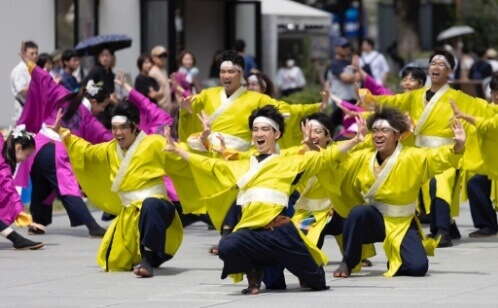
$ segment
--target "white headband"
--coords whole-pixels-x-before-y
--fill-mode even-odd
[[[116,115],[112,117],[111,122],[113,124],[122,124],[127,122],[128,120],[129,119],[125,116],[120,115]]]
[[[277,131],[279,131],[279,126],[276,121],[267,117],[261,116],[259,116],[255,118],[253,122],[253,125],[257,123],[262,123],[270,125],[273,128]]]
[[[223,61],[220,66],[220,70],[222,68],[234,68],[240,71],[241,73],[243,70],[243,68],[239,65],[235,64],[231,61]]]
[[[396,129],[392,127],[388,121],[384,119],[379,119],[375,121],[372,126],[372,130],[374,127],[383,128],[389,128],[393,130],[394,132],[399,133],[399,130]]]
[[[312,119],[308,121],[309,125],[314,126],[318,126],[325,130],[330,136],[330,131],[319,121],[315,119]]]
[[[443,62],[450,70],[451,68],[451,67],[447,59],[443,55],[437,54],[439,55],[435,55],[432,59],[431,62],[435,60],[439,60]]]

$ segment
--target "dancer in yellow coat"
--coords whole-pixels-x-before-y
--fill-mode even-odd
[[[242,215],[233,232],[220,241],[219,256],[224,262],[222,279],[231,274],[247,273],[249,287],[242,292],[248,294],[259,294],[263,267],[280,264],[287,268],[300,279],[301,285],[319,290],[326,288],[325,276],[323,266],[327,260],[324,254],[287,218],[280,214],[288,204],[289,195],[300,181],[305,181],[323,168],[337,166],[347,150],[360,141],[356,138],[339,146],[333,146],[321,152],[308,152],[303,155],[287,157],[282,157],[276,154],[275,144],[285,130],[283,117],[274,106],[269,105],[254,111],[249,118],[249,127],[252,132],[252,139],[259,153],[249,160],[227,161],[190,153],[170,143],[167,150],[176,152],[189,162],[198,186],[205,199],[208,212],[218,230],[228,210],[234,202],[242,207]]]
[[[453,113],[449,102],[452,98],[462,111],[469,114],[486,118],[494,115],[497,109],[482,99],[472,97],[460,91],[450,88],[448,79],[455,65],[454,56],[443,49],[436,49],[430,57],[429,74],[431,81],[431,87],[411,91],[406,93],[390,96],[375,96],[375,100],[382,105],[394,106],[404,112],[408,112],[415,124],[414,132],[414,146],[422,148],[433,148],[443,145],[453,144],[452,132],[448,125]],[[430,204],[431,224],[431,233],[442,236],[439,247],[447,247],[453,245],[449,233],[451,216],[458,216],[460,191],[459,184],[459,176],[457,170],[451,168],[433,178],[424,188],[425,194],[424,202],[426,209]],[[469,145],[469,149],[466,153],[462,165],[464,169],[470,168],[465,165],[473,165],[480,156],[477,147]],[[466,123],[462,123],[469,138],[469,144],[473,142],[475,136],[472,132],[473,128]],[[434,187],[435,192],[429,196],[429,184]]]
[[[115,139],[109,142],[93,145],[71,134],[66,129],[60,132],[70,157],[71,163],[81,185],[90,199],[97,195],[96,199],[107,200],[105,211],[117,215],[104,236],[97,258],[98,264],[106,271],[121,271],[132,270],[139,277],[152,277],[153,268],[172,258],[182,242],[183,232],[181,222],[173,204],[168,200],[163,178],[167,173],[178,186],[189,185],[189,190],[178,189],[181,199],[183,191],[195,196],[188,180],[189,168],[187,164],[174,154],[165,155],[162,151],[166,144],[165,138],[158,135],[147,135],[138,129],[140,118],[138,108],[130,102],[124,101],[117,105],[112,118],[112,132]],[[53,130],[59,131],[60,116]],[[187,195],[185,202],[190,200]]]
[[[180,103],[179,134],[181,141],[187,141],[188,136],[204,131],[196,115],[203,111],[209,115],[213,133],[211,143],[216,142],[216,135],[222,133],[228,148],[243,151],[250,149],[251,134],[245,122],[247,118],[253,110],[269,104],[277,107],[287,118],[286,125],[299,133],[299,122],[303,116],[317,112],[325,107],[327,103],[305,104],[290,104],[276,100],[264,94],[249,90],[242,84],[244,61],[243,57],[233,51],[226,51],[221,55],[220,64],[220,78],[222,86],[206,89],[197,95],[183,99]],[[200,145],[190,145],[194,150],[203,151],[210,150]]]
[[[433,254],[435,247],[434,239],[425,239],[418,220],[415,216],[415,204],[421,186],[432,177],[450,168],[458,168],[463,155],[466,137],[464,129],[457,119],[450,125],[454,134],[453,141],[455,145],[444,145],[438,148],[422,149],[411,147],[403,147],[399,141],[400,135],[409,128],[404,116],[398,109],[388,107],[378,108],[367,121],[367,126],[371,132],[375,149],[367,149],[352,153],[348,163],[342,164],[353,180],[349,189],[362,193],[366,203],[353,208],[346,219],[343,232],[344,258],[334,275],[340,277],[348,277],[352,270],[361,260],[361,245],[365,243],[383,242],[383,247],[388,260],[388,270],[384,275],[388,277],[396,275],[424,276],[428,269],[427,255]]]

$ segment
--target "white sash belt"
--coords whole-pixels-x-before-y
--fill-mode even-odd
[[[452,138],[448,138],[435,136],[417,135],[415,141],[415,143],[416,147],[429,148],[434,148],[445,145],[450,145],[454,144],[454,140]]]
[[[142,201],[147,198],[157,195],[167,196],[167,192],[165,187],[163,183],[157,185],[137,190],[122,192],[117,192],[122,202],[123,206],[127,207],[131,205],[134,201]]]
[[[409,217],[415,214],[416,208],[416,204],[414,203],[403,205],[392,205],[379,202],[374,200],[372,204],[383,216],[390,217]]]
[[[313,199],[305,197],[301,197],[295,205],[295,209],[299,209],[311,211],[323,211],[328,209],[332,207],[332,203],[331,203],[330,199]]]
[[[287,207],[289,199],[288,195],[278,190],[267,188],[251,188],[243,191],[242,189],[238,192],[236,204],[243,207],[251,202],[261,202],[270,203]]]

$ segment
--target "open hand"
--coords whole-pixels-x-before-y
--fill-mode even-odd
[[[454,135],[453,139],[455,142],[455,153],[459,153],[463,150],[466,140],[466,134],[464,129],[461,123],[457,118],[453,118],[451,122],[450,126],[453,131]]]
[[[62,116],[62,109],[59,109],[56,116],[55,122],[51,125],[47,125],[47,127],[51,129],[58,134],[60,133],[61,126],[63,114]]]

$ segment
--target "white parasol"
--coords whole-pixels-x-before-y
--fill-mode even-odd
[[[474,33],[475,31],[472,27],[464,25],[460,25],[462,26],[453,26],[439,33],[437,37],[437,41],[440,41],[445,40],[451,38]]]

